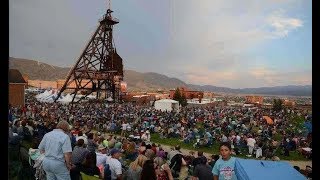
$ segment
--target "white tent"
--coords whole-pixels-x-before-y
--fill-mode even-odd
[[[108,97],[107,100],[107,101],[112,102],[113,100],[113,98],[112,97]]]
[[[174,100],[168,99],[160,99],[162,100],[155,101],[155,102],[154,106],[156,110],[166,111],[170,111],[174,110],[178,111],[179,109],[179,102]]]
[[[92,95],[88,95],[87,98],[92,99],[96,99],[96,96],[91,94]]]
[[[67,104],[71,102],[73,98],[74,97],[69,94],[67,94],[67,95],[61,98],[61,96],[59,100],[56,100],[62,104]]]
[[[46,90],[44,92],[37,95],[36,96],[37,99],[41,99],[41,98],[49,96],[51,93],[50,91]]]

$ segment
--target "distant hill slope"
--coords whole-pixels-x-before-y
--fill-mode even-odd
[[[54,81],[60,79],[65,79],[70,69],[71,68],[53,66],[48,64],[32,60],[11,57],[9,60],[9,67],[12,69],[17,69],[23,74],[28,75],[30,80],[39,80]],[[180,80],[175,78],[170,78],[164,75],[159,74],[150,72],[146,73],[142,73],[131,70],[124,70],[124,79],[128,84],[129,90],[142,90],[147,91],[160,89],[165,90],[176,88],[178,86],[187,86],[187,84]]]
[[[156,90],[160,89],[163,90],[167,90],[175,88],[179,86],[187,86],[187,84],[180,80],[175,78],[171,78],[164,75],[149,72],[147,73],[142,73],[131,70],[125,70],[124,73],[124,79],[127,83],[128,84],[128,88],[132,90],[143,91]]]
[[[301,96],[312,96],[312,85],[300,85],[302,86],[294,85],[283,86],[267,87],[251,88],[235,89],[223,87],[219,87],[208,85],[203,86],[188,84],[189,87],[196,90],[208,91],[217,92],[231,93],[244,94],[255,94],[276,95],[280,95]]]
[[[17,69],[23,74],[24,74],[28,75],[30,80],[39,80],[54,81],[60,79],[65,79],[70,69],[71,68],[65,68],[54,66],[48,65],[48,64],[37,61],[25,59],[14,58],[10,58],[9,61],[9,68]]]
[[[151,72],[143,73],[138,72],[131,70],[124,70],[124,79],[128,85],[128,89],[132,91],[148,91],[161,89],[163,90],[167,90],[182,86],[187,87],[193,90],[209,91],[214,92],[234,93],[249,94],[288,95],[295,96],[312,96],[312,85],[298,86],[289,85],[289,86],[264,87],[256,88],[251,88],[235,89],[223,87],[219,87],[210,85],[206,85],[202,86],[198,85],[188,84],[176,78],[171,78],[167,76],[160,74]],[[30,80],[41,80],[54,81],[58,79],[65,79],[70,69],[71,68],[52,66],[48,64],[32,60],[15,58],[10,58],[9,65],[10,68],[18,69],[22,74],[28,75]]]

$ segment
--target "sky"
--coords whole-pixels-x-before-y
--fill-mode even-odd
[[[247,88],[292,85],[312,85],[312,0],[306,0],[186,0],[112,0],[110,8],[114,11],[113,16],[119,19],[120,23],[114,26],[114,39],[117,52],[123,59],[125,69],[141,72],[154,72],[177,78],[191,84],[220,86],[234,88]],[[85,47],[98,25],[98,21],[105,13],[109,3],[105,0],[9,0],[9,53],[11,57],[31,59],[61,67],[73,66]]]

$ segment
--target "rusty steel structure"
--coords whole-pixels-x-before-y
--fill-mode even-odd
[[[63,86],[60,89],[55,101],[57,101],[64,91],[69,91],[73,97],[71,103],[78,102],[88,96],[95,93],[97,99],[106,99],[111,97],[114,102],[120,102],[121,98],[121,82],[123,79],[123,63],[122,58],[118,55],[113,42],[113,26],[119,23],[119,20],[111,15],[112,11],[109,6],[103,18],[99,20],[99,23],[98,27],[92,36],[76,63],[68,74]],[[82,98],[75,101],[76,94],[83,94]]]

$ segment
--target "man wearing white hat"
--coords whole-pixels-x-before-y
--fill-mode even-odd
[[[98,152],[96,152],[96,166],[98,167],[105,164],[105,163],[107,159],[107,148],[101,144],[98,147]]]

